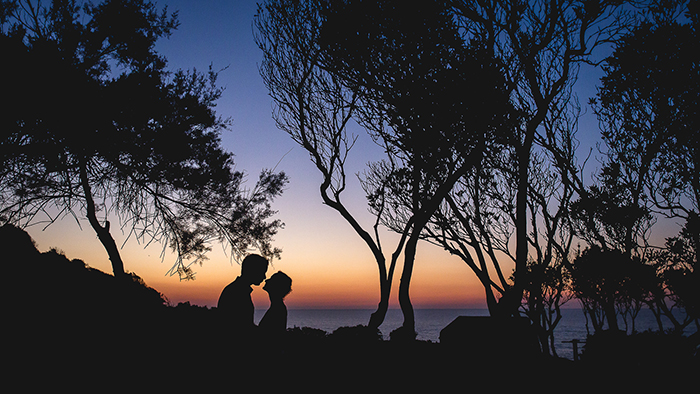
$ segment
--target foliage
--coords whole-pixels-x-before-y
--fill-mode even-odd
[[[557,355],[556,351],[554,330],[562,319],[561,307],[573,298],[571,286],[571,274],[568,268],[569,263],[560,259],[545,265],[531,260],[528,265],[528,269],[521,280],[525,281],[525,291],[523,299],[523,307],[525,315],[531,320],[539,338],[540,345],[544,353],[548,354]]]
[[[603,330],[605,321],[609,330],[618,330],[618,313],[622,316],[626,325],[630,317],[632,325],[631,330],[634,331],[634,320],[644,304],[656,301],[660,290],[661,286],[654,267],[636,257],[632,257],[619,250],[605,250],[593,245],[581,253],[574,262],[572,273],[572,288],[578,299],[582,302],[585,312],[591,320],[593,327],[596,332]]]
[[[626,36],[607,60],[604,69],[606,73],[596,99],[592,102],[603,127],[602,135],[610,162],[619,162],[624,175],[637,177],[628,180],[638,182],[636,189],[645,188],[648,197],[658,208],[669,215],[686,217],[689,211],[698,211],[698,200],[700,196],[700,138],[698,121],[695,108],[700,96],[700,72],[698,68],[700,60],[693,48],[698,40],[696,26],[692,23],[682,24],[675,20],[662,20],[655,23],[645,23]]]
[[[598,217],[593,220],[603,227],[587,221],[585,227],[597,234],[598,244],[609,243],[613,247],[631,252],[640,244],[653,222],[651,213],[655,212],[663,216],[687,218],[697,212],[700,195],[698,132],[695,104],[700,98],[700,73],[698,66],[700,60],[692,49],[697,41],[696,25],[692,22],[697,11],[684,2],[678,2],[691,23],[681,23],[675,7],[657,9],[650,18],[621,39],[612,55],[607,58],[604,67],[605,75],[596,97],[591,103],[600,121],[606,161],[600,175],[601,187],[592,187],[590,198],[580,205],[591,205],[583,209]]]
[[[374,342],[382,341],[382,334],[378,329],[362,325],[356,325],[358,326],[346,327],[339,327],[327,336],[332,341],[339,344],[355,346],[365,344],[376,343]]]
[[[658,212],[687,218],[694,209],[692,133],[677,121],[673,142],[659,159],[659,145],[644,132],[616,138],[615,130],[624,130],[624,119],[606,119],[604,114],[646,117],[633,106],[617,112],[614,85],[642,83],[657,74],[624,76],[623,47],[636,40],[635,34],[649,46],[655,39],[645,37],[672,19],[667,8],[683,2],[556,1],[424,2],[408,8],[397,2],[268,1],[260,8],[257,39],[265,57],[260,70],[276,104],[274,115],[279,125],[307,150],[324,178],[321,188],[324,203],[338,210],[372,250],[380,269],[381,304],[386,302],[397,256],[403,251],[405,257],[399,296],[405,316],[410,320],[408,292],[417,237],[437,244],[463,259],[483,283],[489,307],[493,314],[514,315],[522,307],[542,331],[553,331],[559,306],[567,299],[566,289],[578,263],[578,289],[589,301],[598,326],[606,315],[617,324],[616,313],[632,320],[643,304],[650,305],[665,297],[654,266],[650,266],[647,239]],[[581,108],[573,91],[581,64],[600,65],[599,53],[610,44],[617,50],[604,66],[607,75],[595,104],[610,155],[592,188],[586,185],[576,134]],[[358,224],[339,199],[346,186],[344,164],[356,138],[345,133],[347,124],[356,120],[388,155],[371,163],[360,177],[375,218],[374,238]],[[677,109],[657,118],[671,122],[676,115],[691,122],[692,91],[677,101],[670,88],[653,88],[666,94],[660,99],[652,94],[622,93],[621,99],[644,97],[673,104]],[[619,273],[618,262],[630,272],[610,281],[621,287],[618,294],[595,281],[607,275],[604,266],[587,265],[588,255],[598,253],[613,265],[608,268]],[[376,228],[381,224],[402,236],[387,270]],[[588,243],[586,251],[574,262],[571,247],[576,236]],[[685,53],[672,55],[685,62],[694,55],[686,47],[692,40],[681,34],[684,43],[673,43]],[[666,66],[656,54],[651,63],[637,69],[641,72],[656,64]],[[513,276],[508,276],[501,265],[513,262],[516,268]],[[639,28],[639,15],[658,19]],[[684,135],[691,135],[689,147],[679,143]],[[684,159],[680,172],[667,172]],[[694,65],[685,64],[678,69],[695,72]],[[631,61],[643,65],[644,57],[630,57]],[[631,154],[624,149],[629,144],[634,147]]]
[[[232,155],[222,149],[220,135],[229,121],[215,116],[214,107],[223,90],[216,86],[217,72],[167,71],[165,59],[155,51],[154,43],[177,27],[177,14],[169,14],[167,8],[159,12],[151,2],[135,0],[79,5],[74,1],[55,1],[46,7],[31,1],[11,3],[10,12],[3,16],[1,43],[8,60],[2,63],[2,74],[9,76],[3,92],[9,97],[1,122],[0,157],[3,163],[0,179],[0,211],[3,221],[25,225],[44,221],[48,225],[68,215],[78,220],[86,216],[109,254],[116,276],[125,273],[118,250],[110,233],[109,215],[117,215],[123,230],[143,243],[160,242],[176,251],[178,258],[173,270],[188,277],[192,274],[182,259],[202,260],[212,240],[228,242],[234,257],[244,255],[251,246],[268,256],[278,256],[279,250],[271,247],[271,239],[282,223],[268,220],[274,213],[270,207],[271,200],[280,194],[286,181],[285,174],[265,170],[252,190],[244,189],[244,173],[234,170]]]
[[[538,1],[524,2],[499,1],[488,3],[456,1],[450,4],[462,38],[466,40],[478,40],[495,57],[509,94],[509,116],[514,122],[497,130],[498,139],[492,141],[486,157],[457,183],[427,230],[426,238],[462,258],[478,276],[484,288],[490,312],[495,315],[516,315],[526,292],[531,302],[542,298],[526,279],[529,261],[541,265],[538,270],[561,268],[556,262],[568,260],[573,237],[568,216],[571,202],[582,187],[575,134],[580,109],[573,91],[581,63],[596,63],[595,50],[616,39],[631,23],[631,14],[617,2]],[[513,262],[515,271],[511,282],[502,267]],[[542,304],[532,310],[544,311]]]
[[[586,191],[573,207],[579,235],[591,244],[610,251],[624,253],[625,257],[644,261],[635,280],[640,286],[635,297],[626,298],[646,303],[656,315],[659,328],[663,329],[660,316],[664,314],[678,331],[697,318],[697,294],[691,289],[697,286],[695,251],[700,240],[697,223],[700,189],[698,143],[699,133],[695,106],[700,96],[700,59],[693,49],[697,42],[697,2],[667,2],[651,10],[646,21],[622,37],[604,66],[605,73],[596,98],[591,102],[601,124],[605,162],[598,178],[599,182]],[[651,230],[656,221],[665,218],[679,218],[686,221],[679,236],[667,238],[665,246],[649,246]],[[680,322],[672,312],[677,307],[685,309],[686,315]]]
[[[700,223],[700,220],[697,215],[691,215],[679,235],[667,238],[665,248],[654,254],[652,258],[655,262],[661,280],[665,288],[667,297],[663,297],[660,302],[650,306],[656,314],[662,313],[672,322],[674,330],[680,330],[694,321],[697,326],[700,319],[700,276],[697,271],[698,261],[698,248],[699,244],[695,235],[699,233],[697,227]],[[684,312],[684,317],[680,322],[672,312],[675,307]]]
[[[645,200],[644,194],[637,188],[636,175],[624,174],[619,162],[610,162],[603,168],[598,176],[598,184],[591,185],[586,191],[584,195],[572,203],[572,220],[577,236],[583,239],[591,245],[597,245],[602,248],[620,250],[630,253],[637,250],[639,244],[644,245],[650,230],[655,221]]]
[[[409,8],[402,7],[400,2],[385,1],[381,2],[365,2],[335,3],[326,12],[325,29],[322,36],[326,51],[323,64],[341,77],[357,93],[362,104],[358,118],[375,140],[387,153],[387,159],[372,165],[364,174],[363,181],[373,212],[383,211],[383,224],[397,232],[402,233],[408,218],[432,204],[437,191],[458,169],[471,166],[480,161],[488,147],[485,142],[499,138],[498,127],[506,127],[508,102],[505,85],[493,58],[478,40],[466,42],[460,37],[457,25],[452,21],[449,9],[436,2],[425,2]]]
[[[388,180],[395,194],[400,194],[399,188],[420,183],[417,201],[429,200],[437,185],[465,160],[478,161],[487,141],[499,137],[494,131],[506,123],[505,113],[508,106],[505,82],[500,75],[494,58],[478,39],[463,40],[448,8],[437,2],[426,2],[403,8],[400,1],[334,3],[325,13],[326,20],[321,38],[325,50],[324,65],[337,74],[358,94],[364,105],[359,118],[379,144],[387,150],[393,180]]]

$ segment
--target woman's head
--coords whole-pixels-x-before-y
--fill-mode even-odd
[[[291,292],[291,287],[292,281],[290,277],[283,272],[279,271],[266,280],[265,284],[263,289],[268,292],[271,296],[283,298]]]

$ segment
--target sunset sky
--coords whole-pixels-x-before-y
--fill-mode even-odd
[[[274,206],[286,227],[275,237],[275,244],[283,250],[282,259],[274,262],[267,277],[279,269],[293,278],[293,291],[287,298],[288,308],[374,308],[379,300],[378,270],[370,251],[338,213],[322,204],[318,189],[321,178],[305,152],[282,131],[277,129],[271,115],[272,104],[257,68],[262,55],[253,41],[252,22],[256,9],[255,0],[230,1],[159,1],[158,5],[168,5],[170,11],[179,10],[180,28],[167,40],[160,41],[157,50],[168,59],[171,69],[196,68],[204,72],[211,63],[215,70],[227,68],[219,74],[219,83],[227,89],[216,108],[219,115],[232,118],[232,127],[222,135],[224,147],[235,154],[237,169],[248,172],[251,186],[261,169],[274,167],[287,173],[291,182]],[[127,270],[137,273],[150,285],[166,295],[173,304],[186,300],[199,305],[214,306],[223,287],[239,274],[240,266],[230,260],[217,245],[203,266],[195,266],[196,281],[180,282],[177,276],[165,276],[175,257],[168,253],[161,259],[162,245],[152,245],[147,248],[130,238],[121,252]],[[463,262],[438,248],[423,243],[419,246],[411,293],[415,308],[484,308],[483,292],[474,275]],[[72,218],[67,218],[45,230],[39,225],[27,229],[42,252],[56,246],[70,258],[80,258],[93,267],[111,273],[111,267],[106,253],[86,219],[78,223]],[[350,153],[348,175],[362,170],[367,162],[379,157],[380,150],[358,129],[359,141]],[[366,209],[364,196],[356,177],[351,177],[344,200],[368,230],[373,222]],[[581,125],[582,148],[595,147],[597,124],[590,116]],[[585,70],[579,92],[581,104],[594,92],[595,74]],[[260,287],[253,292],[256,308],[266,308],[268,299]],[[385,233],[383,244],[387,257],[394,250],[397,236]],[[113,219],[112,234],[120,245],[126,238]],[[397,308],[396,293],[401,266],[398,266],[391,306]]]

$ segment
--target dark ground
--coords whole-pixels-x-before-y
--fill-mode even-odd
[[[697,387],[697,376],[700,369],[696,358],[681,357],[659,358],[649,354],[638,359],[618,354],[600,354],[578,362],[536,355],[513,354],[508,352],[478,353],[466,348],[452,348],[440,343],[371,340],[365,335],[339,337],[337,333],[329,335],[309,328],[289,330],[286,340],[277,344],[249,339],[243,340],[220,332],[202,320],[187,320],[182,316],[167,314],[140,318],[136,321],[93,320],[83,317],[72,320],[80,326],[57,320],[15,325],[11,323],[13,329],[6,331],[3,350],[5,382],[16,382],[33,393],[37,389],[83,389],[100,392],[107,388],[143,392],[188,391],[205,392],[221,390],[239,392],[253,389],[340,392],[468,392],[487,390],[498,392],[519,391],[536,389],[541,392],[670,392]]]
[[[667,392],[697,389],[698,357],[692,354],[696,348],[682,338],[653,334],[631,337],[612,335],[588,341],[588,347],[581,362],[552,358],[487,338],[460,344],[452,344],[415,341],[383,341],[377,333],[361,327],[339,329],[330,334],[311,328],[293,328],[281,339],[257,338],[221,330],[214,310],[186,305],[168,307],[161,295],[134,276],[129,281],[118,281],[112,276],[90,268],[80,260],[69,260],[58,251],[39,252],[27,234],[19,229],[5,226],[0,229],[1,265],[3,269],[2,376],[5,387],[17,387],[16,391],[28,392],[64,390],[98,392],[122,390],[133,392],[218,392],[285,391],[362,392],[517,392],[536,390],[540,392]]]

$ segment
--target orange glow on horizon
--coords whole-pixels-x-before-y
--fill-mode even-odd
[[[379,282],[377,265],[366,247],[353,232],[340,231],[340,236],[324,228],[317,229],[296,227],[297,232],[316,239],[313,251],[308,252],[308,245],[280,236],[285,243],[282,260],[273,262],[268,271],[268,277],[281,269],[293,279],[292,292],[285,300],[289,309],[375,309],[379,302]],[[187,301],[195,305],[214,307],[222,289],[240,274],[240,266],[223,253],[220,247],[215,246],[202,266],[192,266],[197,275],[194,281],[180,281],[177,276],[165,275],[175,259],[171,254],[161,257],[162,245],[153,245],[146,247],[131,240],[120,250],[127,270],[140,276],[146,283],[166,296],[172,305]],[[462,261],[433,246],[421,243],[417,254],[410,295],[415,308],[484,308],[483,289],[474,275]],[[35,240],[41,252],[57,246],[70,259],[79,258],[92,267],[111,274],[112,270],[106,253],[90,228],[76,229],[74,223],[57,223],[42,232],[30,227],[29,233]],[[396,268],[389,308],[398,308],[398,287],[403,263],[401,259]],[[267,308],[269,301],[262,287],[255,287],[252,295],[256,308]],[[117,232],[114,236],[118,244],[123,241]],[[312,230],[324,235],[310,234]],[[339,255],[338,250],[347,251]]]
[[[284,271],[293,279],[292,292],[285,300],[289,309],[375,309],[379,302],[379,281],[376,263],[370,259],[353,263],[341,260],[327,261],[295,261],[284,259],[274,262],[266,274],[269,278],[275,271]],[[435,250],[425,258],[417,260],[410,293],[414,308],[485,308],[483,289],[466,265],[438,250],[440,257],[449,257],[446,261],[433,261]],[[216,306],[221,290],[239,275],[240,267],[235,263],[219,261],[207,261],[203,267],[195,267],[198,279],[188,282],[181,282],[175,277],[162,277],[147,283],[166,295],[173,304],[186,301],[197,305]],[[257,308],[267,308],[269,301],[261,286],[253,286],[252,298]],[[398,288],[400,271],[398,266],[390,299],[390,308],[398,308]]]

